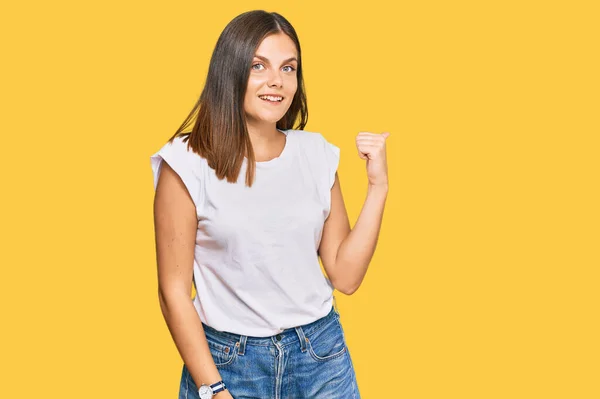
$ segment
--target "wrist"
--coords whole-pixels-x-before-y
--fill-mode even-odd
[[[368,187],[368,191],[372,191],[381,192],[387,193],[389,189],[389,186],[387,182],[386,183],[382,183],[374,184],[369,183]]]
[[[227,391],[227,388],[224,382],[221,380],[211,385],[203,384],[199,387],[198,392],[200,399],[225,398],[229,395],[222,393]]]

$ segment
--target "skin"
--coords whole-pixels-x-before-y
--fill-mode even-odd
[[[154,217],[156,240],[160,307],[177,348],[197,387],[204,383],[209,385],[221,379],[209,349],[202,325],[191,300],[194,252],[197,222],[195,205],[183,182],[174,170],[165,161],[157,186],[154,201]],[[355,226],[351,229],[343,198],[338,173],[331,191],[331,212],[325,223],[321,242],[318,251],[327,275],[336,289],[347,295],[354,293],[362,282],[375,249],[380,228],[388,189],[386,146],[387,132],[382,134],[360,132],[355,139],[359,157],[365,160],[368,180],[367,197]],[[258,163],[278,157],[285,145],[285,135],[276,129],[276,122],[283,117],[290,105],[297,87],[296,61],[285,61],[289,58],[297,56],[295,45],[285,34],[274,34],[265,38],[255,53],[266,59],[254,58],[251,69],[244,104],[248,129]],[[266,103],[257,96],[266,93],[281,94],[284,98],[283,103],[276,106]],[[215,399],[233,398],[227,389],[216,395]]]
[[[244,109],[247,121],[247,126],[257,162],[267,161],[276,157],[281,153],[285,145],[285,135],[276,129],[276,123],[285,115],[291,104],[297,88],[297,77],[296,73],[298,62],[290,58],[297,59],[297,52],[294,42],[284,33],[268,35],[261,43],[257,49],[250,70],[247,87],[244,99]],[[258,97],[264,94],[272,94],[284,96],[283,101],[277,105],[271,105]]]

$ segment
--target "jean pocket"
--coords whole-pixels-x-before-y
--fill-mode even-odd
[[[306,337],[308,351],[313,358],[318,361],[328,361],[340,357],[345,354],[347,350],[347,346],[338,320],[334,320],[324,328],[315,332],[309,336]]]
[[[226,340],[222,340],[218,338],[212,336],[208,334],[205,334],[210,352],[211,352],[215,366],[219,368],[231,365],[237,357],[237,350],[239,346],[239,342],[234,343]]]

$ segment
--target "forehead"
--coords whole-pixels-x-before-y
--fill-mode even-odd
[[[296,46],[292,39],[284,33],[279,33],[275,34],[272,34],[264,38],[257,49],[255,53],[274,61],[286,59],[293,57],[298,57]]]

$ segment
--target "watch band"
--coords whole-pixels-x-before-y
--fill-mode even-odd
[[[213,395],[214,395],[226,389],[227,389],[224,382],[222,380],[214,384],[210,385],[210,387],[213,391]]]
[[[198,392],[200,399],[210,399],[218,393],[222,391],[227,389],[224,382],[222,380],[210,385],[202,384],[198,390]]]

